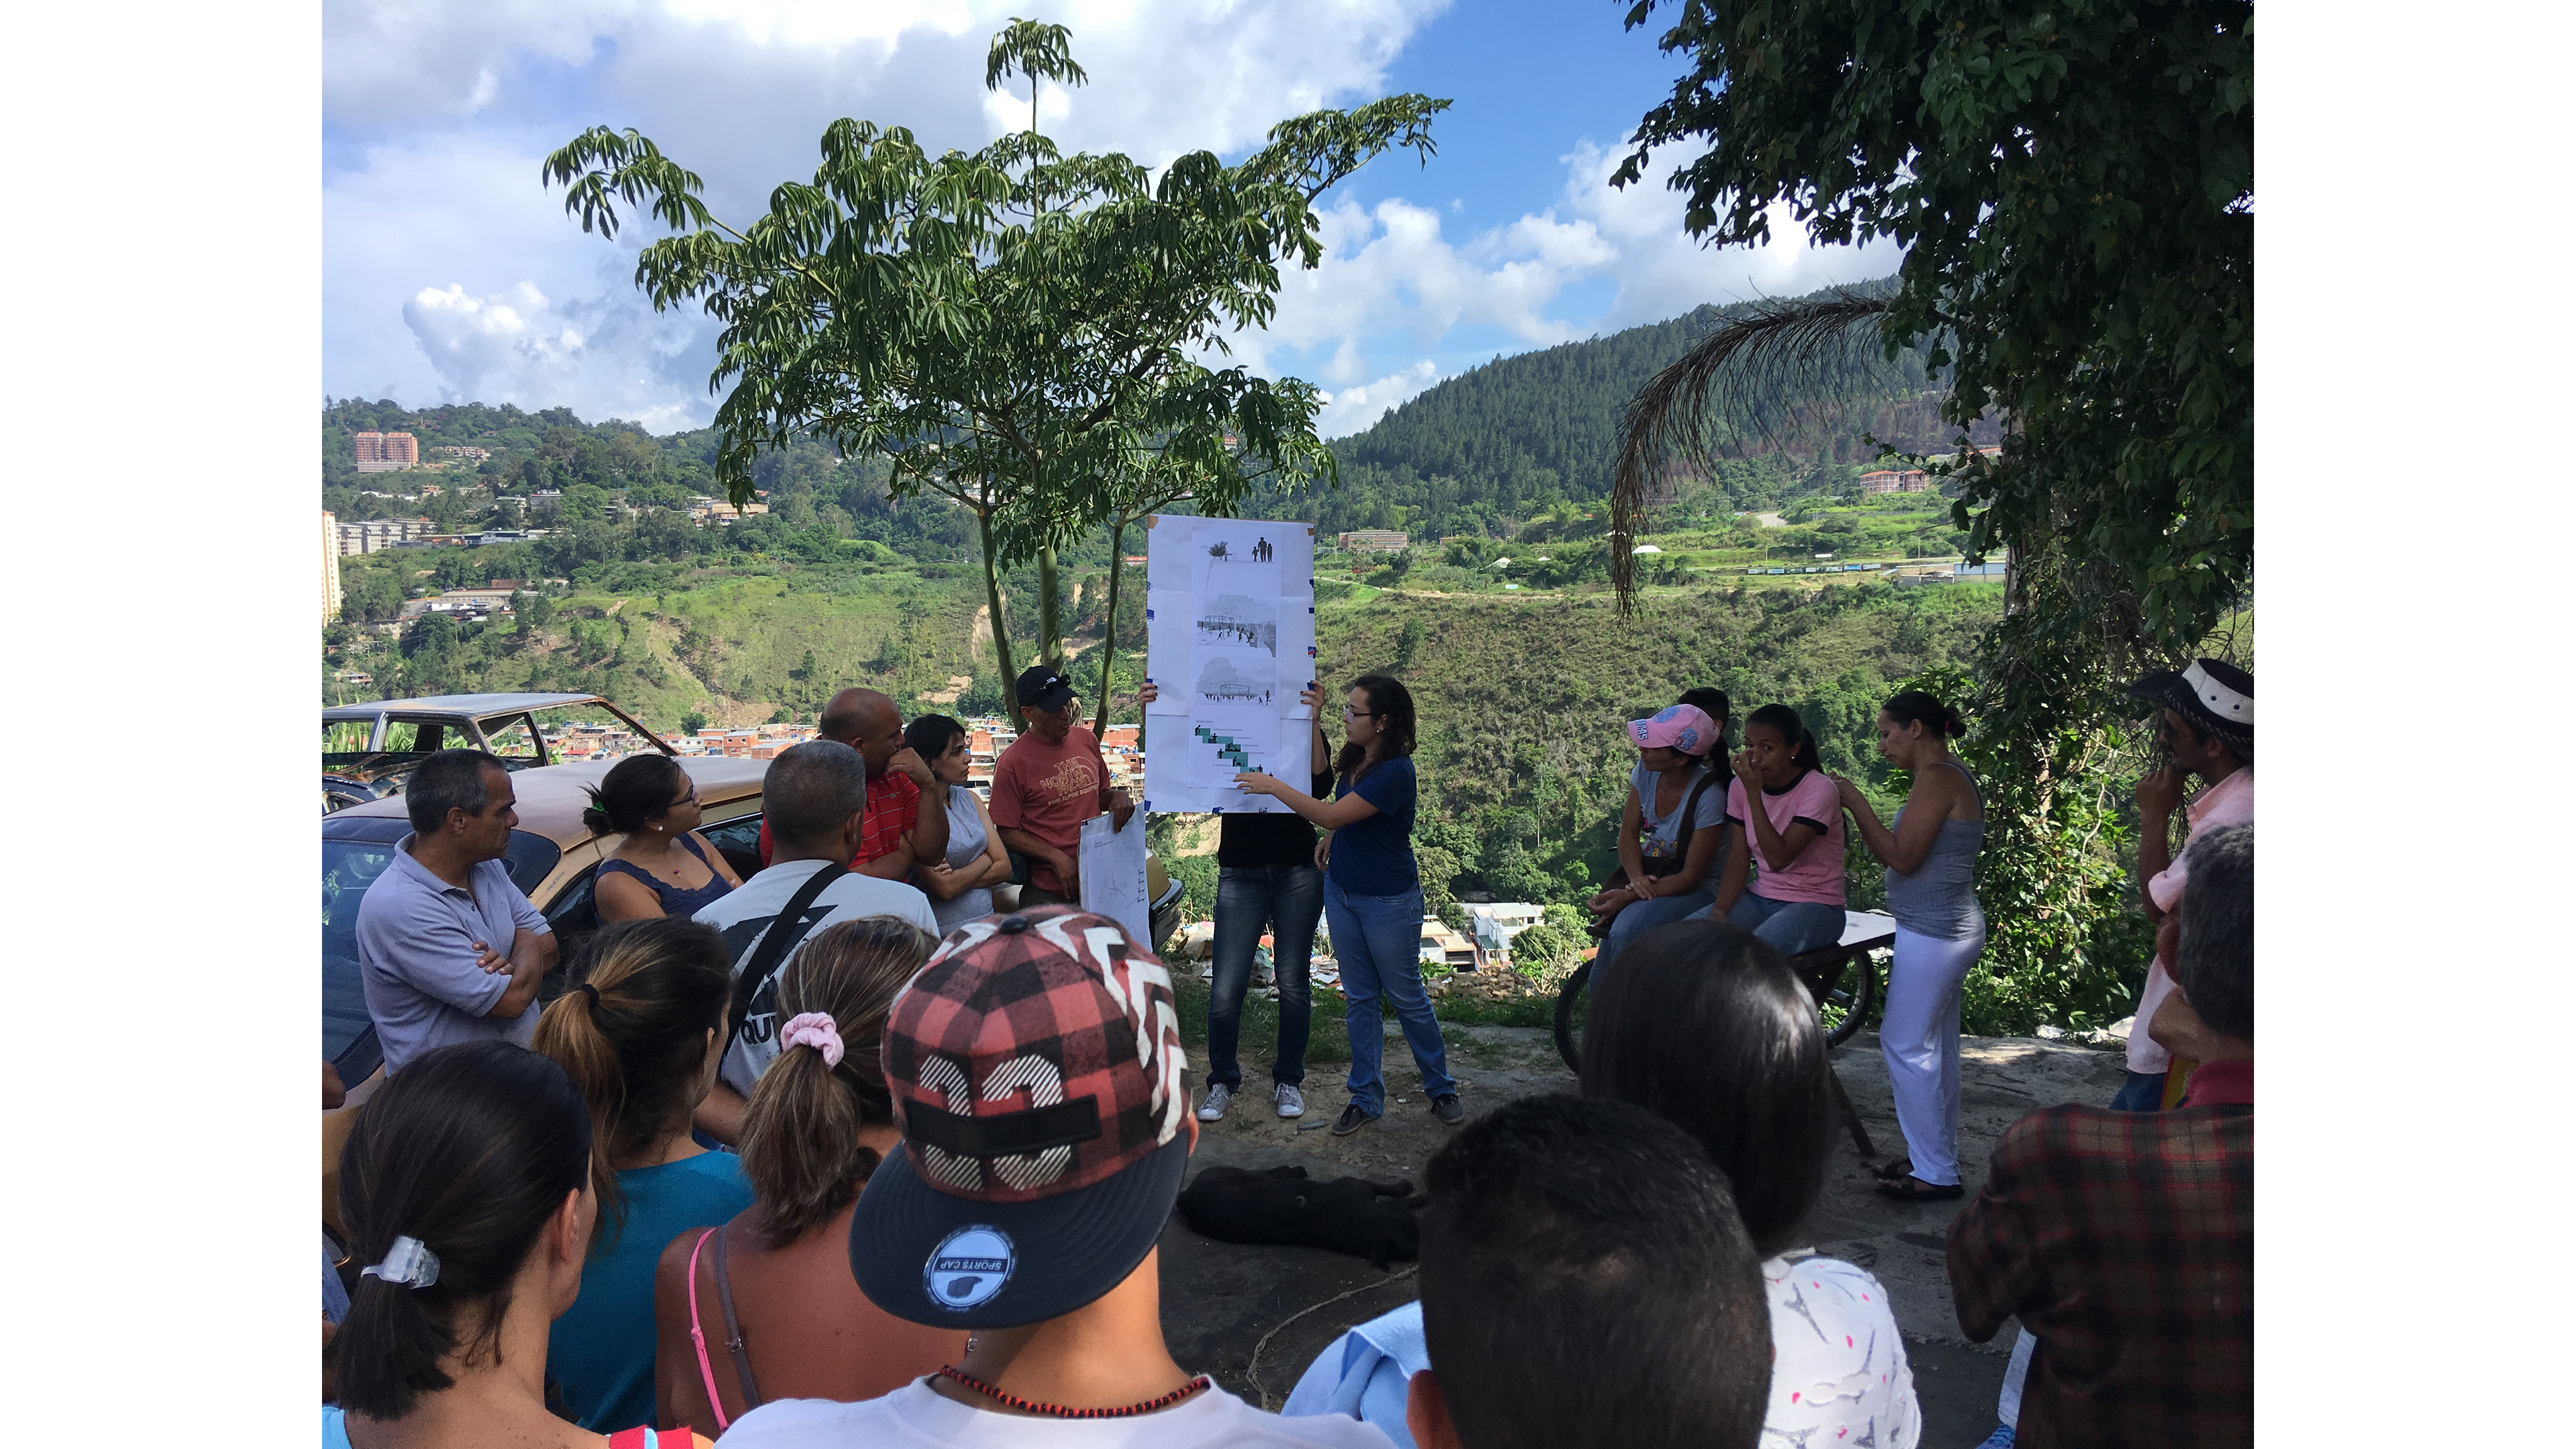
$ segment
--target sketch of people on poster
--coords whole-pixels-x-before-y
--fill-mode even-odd
[[[1230,654],[1206,659],[1199,670],[1194,689],[1201,698],[1218,705],[1273,705],[1276,701],[1276,672],[1274,662],[1255,654]]]
[[[1216,645],[1256,649],[1276,656],[1277,648],[1279,600],[1275,598],[1255,598],[1234,594],[1222,594],[1200,601],[1194,626],[1194,642],[1200,645]]]

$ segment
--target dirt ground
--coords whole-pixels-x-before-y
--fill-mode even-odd
[[[1905,1205],[1872,1192],[1872,1166],[1903,1152],[1875,1033],[1863,1032],[1835,1053],[1835,1065],[1879,1156],[1865,1161],[1845,1134],[1813,1225],[1816,1250],[1866,1267],[1885,1283],[1906,1341],[1924,1415],[1924,1445],[1967,1449],[1989,1433],[2013,1329],[1982,1346],[1965,1342],[1949,1307],[1943,1233],[1963,1201]],[[1164,1325],[1174,1355],[1250,1400],[1276,1408],[1313,1358],[1345,1329],[1411,1300],[1410,1264],[1380,1272],[1361,1260],[1315,1249],[1236,1246],[1197,1236],[1176,1214],[1160,1240]],[[1449,1134],[1430,1114],[1406,1050],[1390,1023],[1387,1042],[1388,1110],[1376,1124],[1344,1139],[1326,1129],[1344,1104],[1340,1066],[1311,1068],[1305,1083],[1308,1113],[1294,1122],[1277,1119],[1267,1102],[1268,1060],[1247,1040],[1243,1062],[1248,1092],[1222,1122],[1206,1125],[1190,1167],[1304,1165],[1312,1176],[1414,1177]],[[1963,1179],[1974,1191],[2002,1129],[2029,1110],[2068,1101],[2106,1103],[2123,1080],[2117,1051],[2035,1038],[1969,1038],[1963,1048],[1960,1156]],[[1573,1087],[1545,1030],[1448,1025],[1450,1064],[1470,1116],[1517,1096]]]

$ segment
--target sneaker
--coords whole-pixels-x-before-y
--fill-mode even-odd
[[[1990,1437],[1979,1445],[1976,1449],[2013,1449],[2016,1431],[2015,1426],[1999,1426]]]
[[[1204,1099],[1197,1112],[1198,1119],[1204,1122],[1214,1122],[1221,1119],[1229,1106],[1234,1095],[1234,1088],[1219,1082],[1210,1086]]]
[[[1464,1114],[1458,1095],[1453,1092],[1433,1097],[1431,1105],[1433,1113],[1443,1125],[1455,1127],[1462,1122]]]
[[[1278,1116],[1282,1118],[1300,1118],[1305,1111],[1299,1087],[1286,1083],[1275,1083],[1274,1088],[1274,1100]]]
[[[1375,1120],[1377,1114],[1370,1113],[1354,1101],[1348,1105],[1332,1127],[1332,1134],[1338,1136],[1349,1135],[1358,1131]]]

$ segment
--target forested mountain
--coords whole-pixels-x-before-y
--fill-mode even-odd
[[[1561,501],[1582,505],[1606,498],[1611,486],[1619,418],[1638,388],[1721,323],[1753,309],[1707,305],[1676,319],[1495,361],[1440,384],[1392,411],[1369,429],[1334,444],[1344,486],[1313,499],[1301,513],[1329,533],[1355,528],[1406,528],[1418,537],[1481,532],[1502,535]],[[1953,438],[1939,423],[1937,383],[1926,375],[1923,350],[1910,350],[1891,363],[1868,354],[1847,365],[1826,366],[1793,392],[1776,384],[1754,384],[1744,409],[1750,428],[1712,427],[1723,462],[1711,483],[1737,508],[1770,507],[1791,496],[1845,485],[1876,456],[1869,438],[1920,451],[1946,450]],[[1850,289],[1863,295],[1889,290],[1882,280]]]

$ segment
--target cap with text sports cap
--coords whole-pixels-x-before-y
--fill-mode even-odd
[[[1016,698],[1022,707],[1048,712],[1058,709],[1076,696],[1069,680],[1053,667],[1040,663],[1022,672],[1016,682]]]
[[[1093,1302],[1124,1281],[1157,1241],[1177,1197],[1191,1144],[1177,1018],[1167,969],[1111,919],[1062,905],[969,923],[953,933],[896,1000],[887,1023],[882,1059],[903,1145],[871,1174],[853,1214],[848,1247],[855,1280],[872,1303],[900,1319],[944,1328],[993,1329],[1044,1321]]]
[[[2128,695],[2177,710],[2201,730],[2228,745],[2240,760],[2251,757],[2254,732],[2254,681],[2249,672],[2222,660],[2194,659],[2181,670],[2152,672],[2128,687]]]

